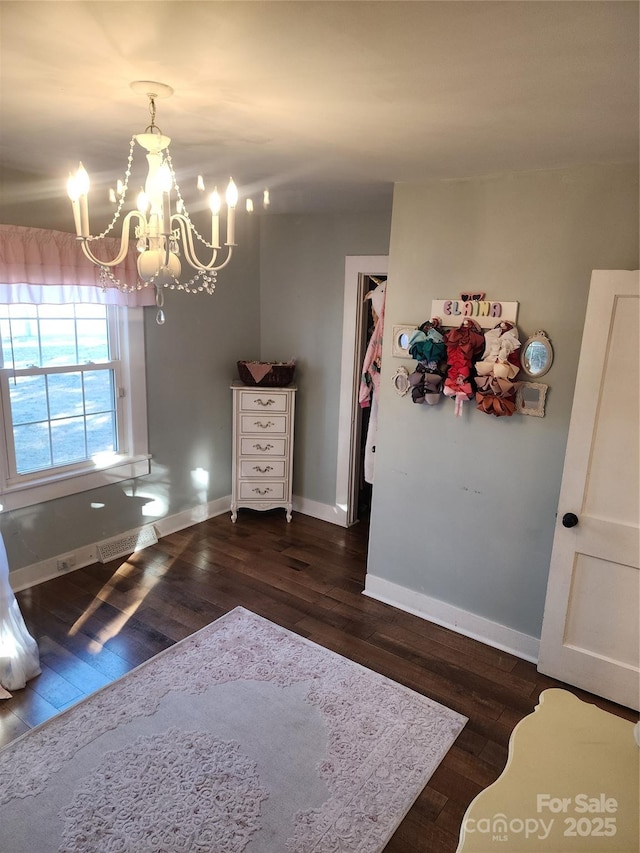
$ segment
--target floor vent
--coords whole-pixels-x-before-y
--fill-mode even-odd
[[[149,526],[102,542],[96,545],[97,553],[100,562],[105,563],[120,557],[129,555],[136,551],[158,542],[157,536],[153,526]]]

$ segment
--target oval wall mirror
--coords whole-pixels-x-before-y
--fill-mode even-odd
[[[545,331],[539,330],[526,341],[522,349],[521,362],[523,371],[530,377],[540,377],[547,373],[551,367],[553,362],[553,351],[550,340]]]
[[[409,371],[403,366],[397,368],[392,377],[392,381],[397,394],[400,396],[405,396],[410,389]]]

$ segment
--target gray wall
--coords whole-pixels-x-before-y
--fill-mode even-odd
[[[430,316],[431,299],[454,298],[463,290],[485,291],[491,300],[519,302],[518,326],[523,340],[540,328],[548,332],[556,354],[552,369],[542,380],[550,386],[545,419],[518,416],[495,419],[466,404],[462,418],[455,418],[453,401],[445,398],[438,407],[421,406],[395,394],[388,377],[402,361],[392,358],[390,335],[385,340],[378,440],[368,570],[370,574],[539,638],[557,503],[591,270],[597,268],[638,269],[638,173],[632,166],[601,166],[395,187],[385,325],[422,322]]]
[[[191,472],[199,467],[210,474],[206,501],[231,494],[231,428],[232,412],[230,383],[238,378],[236,362],[241,359],[258,359],[260,354],[259,281],[259,223],[256,218],[239,222],[238,247],[232,263],[218,274],[218,282],[214,295],[169,293],[165,304],[166,324],[160,327],[155,323],[155,310],[145,310],[148,414],[150,447],[153,456],[151,482],[162,488],[166,496],[168,515],[197,505],[204,496],[194,489]]]
[[[263,220],[261,246],[261,357],[265,360],[286,360],[296,357],[298,386],[294,459],[294,494],[333,507],[336,499],[336,478],[345,265],[345,255],[387,255],[389,246],[390,212],[268,217]]]

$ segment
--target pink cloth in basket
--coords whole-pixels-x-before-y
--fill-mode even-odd
[[[271,365],[266,363],[258,362],[246,362],[245,364],[252,376],[255,382],[258,383],[271,371]]]

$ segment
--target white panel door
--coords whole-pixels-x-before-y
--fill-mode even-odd
[[[640,274],[636,271],[593,271],[565,459],[543,623],[538,669],[542,672],[634,709],[640,706],[640,695],[639,430]]]

